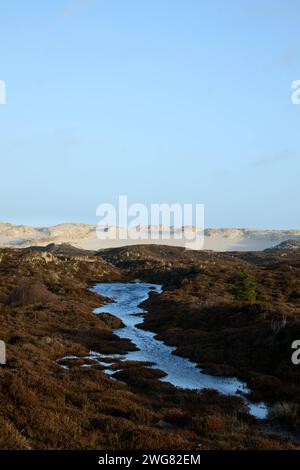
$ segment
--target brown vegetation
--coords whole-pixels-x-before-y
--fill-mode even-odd
[[[0,319],[1,339],[7,343],[7,366],[0,368],[0,391],[1,419],[0,448],[5,449],[260,449],[293,449],[298,447],[290,438],[275,435],[247,413],[242,400],[237,397],[227,397],[211,391],[200,393],[178,390],[169,384],[159,380],[160,372],[141,363],[116,364],[118,381],[109,377],[91,360],[84,359],[91,367],[83,367],[83,358],[92,350],[108,354],[121,353],[134,348],[130,341],[120,339],[113,333],[114,319],[93,315],[92,311],[105,301],[102,297],[86,290],[94,282],[130,279],[137,277],[163,279],[167,288],[163,296],[160,311],[157,295],[153,294],[150,303],[149,328],[161,330],[159,334],[179,347],[184,346],[183,338],[187,337],[197,351],[206,339],[214,319],[220,340],[226,317],[226,335],[231,332],[231,339],[235,339],[234,330],[240,328],[251,336],[249,322],[254,322],[253,342],[265,315],[264,310],[251,310],[240,307],[213,310],[211,304],[219,305],[219,300],[231,303],[230,276],[247,261],[223,255],[199,254],[199,261],[182,250],[160,256],[159,251],[154,252],[154,267],[151,260],[151,248],[147,248],[147,265],[143,259],[135,260],[132,249],[132,258],[136,267],[122,266],[122,261],[113,263],[113,254],[106,261],[99,255],[72,254],[59,250],[48,251],[8,249],[0,250]],[[65,369],[56,360],[69,355],[78,357]],[[213,356],[210,364],[222,365],[223,357],[219,361]],[[159,325],[153,318],[164,311]],[[265,333],[257,338],[258,350]],[[229,355],[228,366],[237,367]],[[248,354],[244,352],[243,360],[248,363]],[[171,322],[172,335],[169,329],[166,322]],[[226,358],[229,347],[224,343]],[[191,351],[185,349],[182,353],[189,355]],[[202,318],[204,305],[208,309]],[[205,329],[202,325],[209,320]]]
[[[286,401],[295,405],[296,412],[293,426],[300,435],[299,421],[300,381],[299,366],[294,365],[291,360],[291,343],[300,336],[300,249],[287,243],[280,248],[256,253],[221,253],[188,251],[180,248],[152,246],[127,247],[116,250],[107,250],[102,256],[127,272],[130,276],[149,280],[160,279],[164,282],[164,293],[160,295],[153,293],[143,306],[149,311],[141,327],[156,332],[158,338],[177,348],[175,353],[188,357],[209,373],[219,375],[236,376],[247,382],[252,391],[251,398],[258,401],[264,400],[270,403]],[[250,280],[251,301],[237,299],[236,292],[237,279],[245,272]],[[253,295],[254,288],[256,301]]]
[[[57,297],[48,290],[45,285],[38,281],[24,280],[19,283],[16,287],[14,287],[9,296],[7,302],[9,306],[16,307],[37,304],[45,304],[57,301]]]

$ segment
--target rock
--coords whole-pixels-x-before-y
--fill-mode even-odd
[[[41,344],[50,345],[52,344],[52,338],[48,336],[44,337],[43,337],[41,341],[43,343]]]
[[[170,423],[167,422],[163,420],[159,420],[156,424],[156,427],[158,427],[162,429],[169,430],[174,428],[174,426]]]
[[[111,314],[103,312],[99,317],[106,325],[113,329],[117,329],[122,328],[125,326],[121,319],[118,318]]]

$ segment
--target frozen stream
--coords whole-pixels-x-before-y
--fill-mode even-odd
[[[215,390],[228,395],[239,395],[248,391],[246,385],[235,378],[228,378],[209,375],[202,372],[197,366],[188,359],[172,354],[175,348],[166,345],[161,341],[155,340],[154,333],[137,328],[137,325],[143,321],[141,316],[135,314],[146,314],[145,311],[138,307],[140,303],[147,299],[150,291],[161,292],[161,286],[156,284],[151,284],[142,282],[130,283],[115,283],[100,283],[95,285],[91,290],[100,294],[113,300],[114,301],[94,310],[95,315],[107,312],[121,319],[126,327],[114,330],[115,334],[121,338],[128,338],[134,343],[139,350],[122,355],[122,359],[127,360],[145,361],[155,363],[157,368],[167,373],[167,376],[161,379],[174,385],[181,388],[200,390],[206,388]],[[246,401],[251,413],[258,418],[262,419],[266,416],[267,410],[266,406],[262,403],[256,404]]]

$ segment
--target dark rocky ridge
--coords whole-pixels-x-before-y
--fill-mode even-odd
[[[284,241],[272,248],[266,249],[265,252],[267,252],[279,250],[287,251],[288,250],[300,250],[300,240],[298,239],[291,239]]]
[[[56,255],[71,256],[93,256],[97,254],[97,251],[89,250],[87,250],[75,247],[70,244],[66,243],[63,243],[58,245],[53,243],[52,243],[45,246],[34,246],[27,248],[23,249],[30,252],[34,251],[41,252],[47,252],[52,253]]]

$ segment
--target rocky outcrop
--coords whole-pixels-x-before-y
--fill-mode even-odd
[[[289,239],[268,250],[265,251],[274,251],[279,250],[284,251],[289,250],[287,251],[296,250],[300,250],[300,240],[296,239]]]

